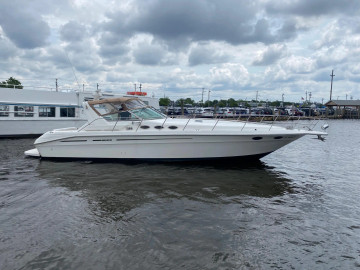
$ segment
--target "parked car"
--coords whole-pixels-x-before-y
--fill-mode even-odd
[[[212,108],[199,108],[195,110],[195,113],[196,117],[213,117],[214,113]]]
[[[167,111],[167,115],[176,115],[176,112],[174,108],[168,108]]]
[[[183,111],[181,108],[176,110],[176,115],[183,115],[181,114],[185,115],[188,115],[189,113],[187,109],[188,108],[183,108]]]
[[[320,108],[319,110],[319,114],[322,115],[334,115],[335,112],[334,109],[330,108]]]
[[[301,110],[302,112],[303,110],[304,116],[314,116],[316,115],[314,110],[311,108],[307,107],[302,107]]]
[[[280,115],[289,115],[288,111],[284,108],[277,108],[277,114]]]
[[[286,110],[288,114],[288,115],[293,116],[303,116],[304,114],[303,112],[296,108],[292,109],[286,109]]]

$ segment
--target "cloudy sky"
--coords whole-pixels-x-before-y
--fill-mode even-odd
[[[284,100],[298,102],[311,94],[311,100],[320,102],[329,100],[331,73],[334,69],[333,99],[360,99],[360,1],[354,0],[162,0],[61,0],[0,0],[0,80],[5,80],[11,76],[18,78],[27,89],[36,86],[53,86],[57,77],[60,87],[82,88],[95,89],[98,82],[101,89],[125,92],[134,88],[134,84],[142,83],[143,90],[157,97],[167,96],[174,100],[189,96],[197,101],[203,99],[226,99],[230,98],[251,100],[257,98],[264,100],[281,100],[284,93]]]

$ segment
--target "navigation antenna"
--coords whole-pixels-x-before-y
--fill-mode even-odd
[[[81,90],[81,88],[78,80],[76,76],[75,70],[71,61],[70,60],[68,55],[66,51],[64,50],[66,56],[69,62],[72,69],[73,74],[76,80],[79,90]]]

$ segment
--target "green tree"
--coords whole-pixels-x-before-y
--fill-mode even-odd
[[[233,98],[229,98],[231,99],[228,99],[228,106],[231,107],[237,107],[238,105],[238,104]]]
[[[8,80],[4,81],[3,80],[0,84],[0,88],[10,88],[23,89],[23,85],[22,87],[21,82],[16,79],[12,77],[11,76]]]
[[[220,100],[218,103],[218,107],[226,107],[227,105],[227,101],[225,100]]]
[[[181,98],[181,99],[176,100],[175,102],[175,106],[182,106],[180,105],[184,104],[184,99]]]
[[[186,98],[184,101],[184,104],[187,104],[185,105],[189,104],[193,106],[194,106],[195,102],[194,100],[190,98]]]
[[[159,101],[159,105],[162,106],[169,106],[171,104],[171,100],[167,97],[165,98],[160,98]]]
[[[213,101],[207,100],[206,102],[205,100],[204,107],[213,107],[214,105]]]

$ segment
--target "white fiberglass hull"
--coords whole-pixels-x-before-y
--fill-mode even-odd
[[[165,160],[204,159],[231,158],[249,156],[264,156],[301,137],[306,134],[287,134],[282,136],[276,135],[262,135],[259,141],[260,136],[248,135],[161,135],[140,135],[118,136],[115,135],[107,136],[83,136],[70,137],[49,142],[36,144],[41,157],[52,158],[118,159]]]
[[[88,117],[88,122],[79,129],[60,129],[47,132],[34,142],[40,157],[49,158],[85,159],[155,160],[163,160],[167,161],[176,160],[212,159],[248,157],[260,157],[272,152],[305,135],[323,135],[327,133],[296,129],[289,127],[278,127],[271,124],[245,122],[237,121],[229,121],[193,119],[177,119],[167,118],[153,109],[146,106],[138,99],[126,98],[116,98],[85,102],[83,107]]]

